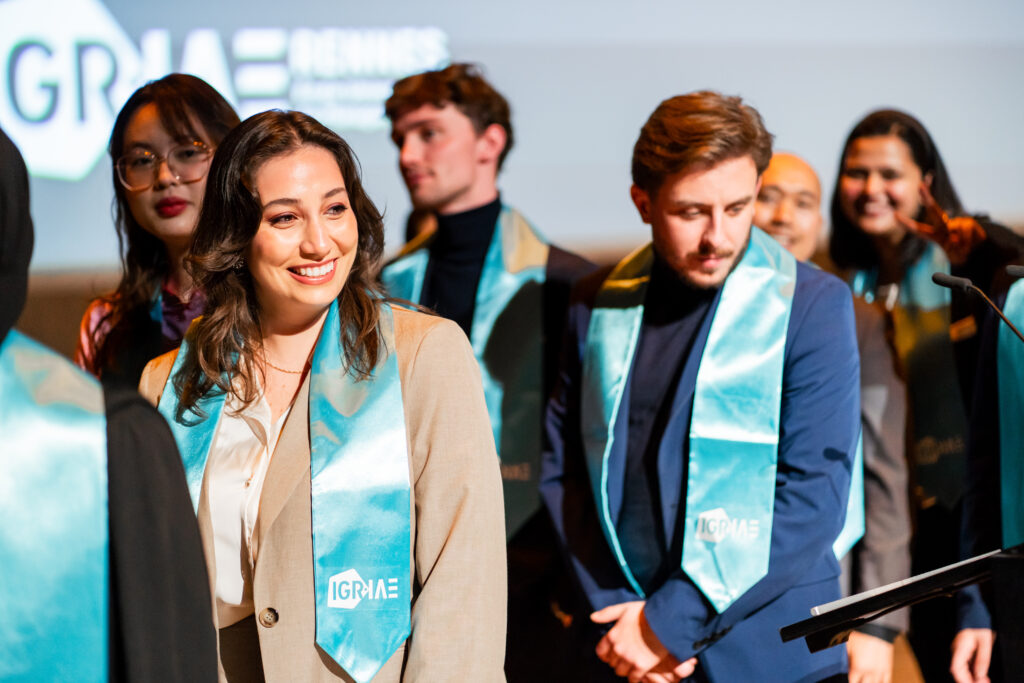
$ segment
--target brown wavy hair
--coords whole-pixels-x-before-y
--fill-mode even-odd
[[[121,262],[121,278],[115,291],[101,298],[108,310],[93,330],[92,345],[95,351],[89,370],[98,376],[116,364],[118,356],[137,342],[146,326],[150,325],[149,310],[153,296],[169,272],[170,266],[165,247],[159,239],[145,230],[132,215],[127,199],[127,191],[118,179],[116,164],[123,154],[127,127],[138,110],[149,104],[155,105],[162,127],[179,142],[203,141],[215,149],[224,137],[239,121],[236,112],[218,91],[201,79],[187,74],[173,73],[143,86],[134,92],[119,112],[112,130],[108,150],[112,163],[112,179],[115,197],[113,208]],[[197,123],[205,133],[206,140],[195,127]]]
[[[195,282],[206,295],[206,313],[192,325],[187,336],[188,348],[182,367],[173,380],[179,400],[178,420],[188,411],[203,415],[196,402],[210,392],[231,392],[246,406],[258,398],[257,372],[263,373],[255,360],[262,352],[262,339],[259,308],[251,275],[245,265],[245,254],[258,231],[262,215],[262,203],[255,189],[254,176],[267,161],[296,151],[304,146],[317,146],[331,153],[338,163],[358,226],[357,252],[348,278],[337,300],[342,323],[341,340],[346,370],[359,379],[368,379],[382,352],[378,308],[383,298],[376,278],[383,250],[383,217],[361,185],[359,164],[350,146],[339,136],[305,113],[273,110],[250,117],[224,138],[213,159],[199,220],[186,264]],[[235,378],[240,378],[240,387],[233,386]]]
[[[492,123],[501,126],[506,134],[506,143],[499,156],[497,166],[500,170],[514,143],[510,107],[507,101],[482,75],[480,68],[473,64],[465,63],[454,63],[442,69],[423,72],[401,79],[394,84],[392,94],[385,103],[385,113],[392,122],[406,113],[427,104],[440,108],[451,103],[472,122],[475,132],[480,136]]]
[[[700,91],[665,99],[655,110],[644,125],[635,144],[632,159],[632,177],[635,185],[652,195],[656,194],[667,177],[689,168],[696,170],[708,168],[724,161],[749,155],[753,159],[759,176],[768,167],[772,153],[772,136],[766,129],[759,113],[736,96],[726,96],[714,91]]]

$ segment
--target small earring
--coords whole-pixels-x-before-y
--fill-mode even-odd
[[[245,266],[245,262],[244,258],[240,258],[233,264],[232,268],[236,271],[242,271]]]

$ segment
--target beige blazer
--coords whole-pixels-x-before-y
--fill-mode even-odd
[[[498,463],[483,396],[479,371],[464,333],[452,322],[425,314],[394,309],[395,337],[408,439],[412,510],[411,531],[412,634],[373,679],[374,683],[503,681],[507,594],[503,502]],[[266,681],[352,681],[351,677],[316,645],[312,557],[307,375],[273,454],[262,493],[253,542],[257,560],[252,581],[256,622],[249,621],[250,643],[220,635],[220,680],[249,680],[250,673],[236,674],[238,660],[252,662],[257,637]],[[159,400],[177,351],[152,360],[143,373],[139,391],[155,405]],[[212,590],[216,583],[207,481],[203,482],[198,517]]]

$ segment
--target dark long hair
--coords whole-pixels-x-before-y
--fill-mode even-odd
[[[115,165],[124,152],[126,130],[135,112],[149,104],[154,104],[159,114],[161,125],[171,136],[183,142],[203,139],[196,127],[197,123],[209,139],[205,141],[215,148],[231,128],[239,124],[239,118],[231,106],[213,87],[195,76],[175,73],[151,82],[136,90],[119,112],[112,131],[108,149],[112,164],[112,180],[115,194],[114,211],[122,270],[121,279],[115,291],[102,298],[108,310],[93,331],[92,345],[95,351],[91,369],[97,376],[114,365],[119,354],[143,336],[142,331],[149,322],[148,312],[152,296],[168,273],[170,266],[166,250],[162,242],[143,228],[133,216],[128,205],[127,191],[119,181]],[[109,333],[102,332],[109,326]]]
[[[905,112],[885,109],[872,112],[855,125],[845,142],[832,195],[831,208],[831,233],[828,251],[833,262],[840,268],[870,269],[878,266],[879,257],[871,238],[860,230],[845,214],[840,205],[839,190],[846,158],[854,141],[866,137],[896,136],[908,145],[914,162],[924,176],[931,175],[930,190],[939,206],[951,216],[962,215],[964,210],[934,141],[926,129],[916,118]],[[927,243],[925,239],[908,232],[900,246],[904,269],[917,260],[925,250]],[[922,220],[923,209],[915,219]]]
[[[262,347],[260,311],[250,273],[244,266],[244,254],[259,230],[263,206],[255,189],[254,176],[265,162],[307,146],[321,147],[333,155],[339,166],[358,228],[357,251],[348,278],[338,298],[342,348],[347,369],[358,379],[367,378],[377,364],[380,351],[379,316],[380,287],[375,281],[383,250],[383,217],[362,187],[358,162],[346,141],[311,117],[299,112],[267,111],[247,119],[223,140],[213,159],[199,220],[186,264],[196,284],[206,295],[206,313],[189,329],[187,358],[173,381],[179,398],[178,417],[188,410],[199,413],[195,403],[210,391],[232,392],[246,405],[257,399],[256,373],[260,370],[254,361]],[[238,376],[242,387],[235,387],[231,381]]]

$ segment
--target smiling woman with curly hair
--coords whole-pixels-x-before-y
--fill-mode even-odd
[[[192,326],[181,348],[149,364],[140,387],[168,419],[181,450],[206,549],[220,637],[221,666],[226,680],[398,681],[403,680],[502,680],[505,615],[505,567],[500,479],[478,372],[467,339],[453,323],[399,306],[383,298],[374,283],[383,246],[382,217],[363,189],[355,157],[343,139],[302,113],[271,111],[249,118],[225,139],[215,156],[189,262],[194,281],[207,295],[207,313]]]

